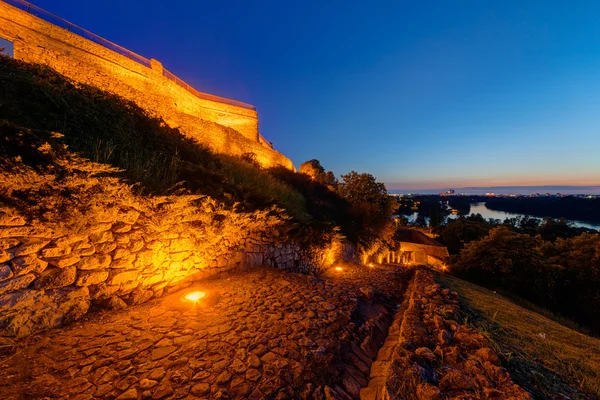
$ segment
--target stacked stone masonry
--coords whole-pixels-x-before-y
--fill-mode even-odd
[[[171,292],[198,280],[238,271],[257,265],[266,265],[291,271],[306,272],[315,267],[315,260],[307,260],[298,245],[282,243],[286,239],[273,232],[281,228],[281,221],[264,213],[244,214],[221,208],[212,200],[203,200],[197,209],[203,209],[204,214],[185,222],[185,208],[178,208],[167,202],[154,209],[117,206],[92,215],[82,223],[78,231],[66,232],[57,225],[28,224],[25,219],[0,213],[0,335],[25,336],[35,331],[57,326],[81,317],[94,305],[105,308],[118,308],[145,302],[166,292]]]
[[[182,132],[218,152],[232,155],[255,154],[256,160],[264,166],[282,165],[292,170],[293,165],[289,159],[275,150],[261,138],[258,132],[258,116],[256,110],[201,98],[164,76],[162,66],[158,61],[152,59],[150,68],[118,53],[0,1],[0,37],[14,43],[14,58],[29,62],[45,64],[77,82],[88,84],[110,91],[136,103],[143,108],[164,119],[170,126],[179,128]]]
[[[244,212],[205,196],[179,195],[154,197],[138,195],[107,166],[93,163],[70,153],[63,157],[54,158],[50,167],[34,169],[22,163],[15,164],[11,170],[0,170],[0,189],[4,196],[0,203],[0,335],[21,337],[80,318],[92,307],[118,308],[141,303],[199,280],[260,265],[266,265],[295,272],[316,272],[343,256],[344,245],[338,243],[308,252],[293,243],[287,232],[293,226],[279,209]],[[36,150],[48,157],[55,151],[47,143]]]
[[[404,302],[395,318],[384,346],[379,351],[377,359],[371,367],[369,385],[361,390],[360,395],[361,400],[393,400],[407,398],[416,398],[420,400],[455,399],[530,399],[531,397],[524,389],[514,383],[506,369],[502,367],[498,354],[493,350],[485,337],[467,325],[460,323],[460,310],[457,293],[441,287],[435,283],[433,273],[427,270],[417,270]]]

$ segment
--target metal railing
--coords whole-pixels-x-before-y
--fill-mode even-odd
[[[150,60],[125,48],[103,38],[62,18],[51,13],[24,0],[0,0],[14,7],[24,11],[43,20],[91,41],[128,58],[146,67],[151,68]],[[204,93],[198,91],[166,69],[163,69],[163,76],[174,82],[199,98],[253,110],[256,111],[255,107],[249,104],[238,101]]]
[[[217,96],[201,92],[198,91],[182,80],[169,71],[163,68],[163,76],[173,81],[177,84],[198,97],[204,99],[236,106],[252,110],[256,110],[256,108],[250,104]]]
[[[272,149],[273,149],[273,143],[267,140],[262,134],[258,133],[259,137],[259,142],[261,141],[263,142]]]

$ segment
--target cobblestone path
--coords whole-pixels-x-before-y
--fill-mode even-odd
[[[401,271],[353,266],[345,266],[342,271],[331,270],[322,277],[318,278],[263,268],[228,278],[206,281],[193,286],[206,291],[215,304],[199,309],[177,307],[166,298],[118,311],[95,313],[85,320],[31,337],[18,343],[12,351],[0,357],[0,399],[28,399],[32,398],[67,399],[159,399],[166,398],[213,399],[242,398],[257,399],[330,398],[332,391],[328,388],[340,379],[339,371],[346,342],[359,339],[361,319],[357,317],[362,298],[380,292],[389,302],[398,300],[404,284]],[[366,313],[380,312],[375,304]]]

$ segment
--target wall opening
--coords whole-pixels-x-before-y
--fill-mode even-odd
[[[14,47],[13,42],[12,42],[1,37],[0,38],[0,54],[8,56],[12,58],[14,58]]]

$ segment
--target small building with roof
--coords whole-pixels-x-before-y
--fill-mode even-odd
[[[438,267],[444,267],[446,259],[449,255],[447,248],[442,244],[418,230],[407,228],[401,228],[396,231],[395,239],[400,243],[399,258],[398,262],[404,264],[429,264]]]

